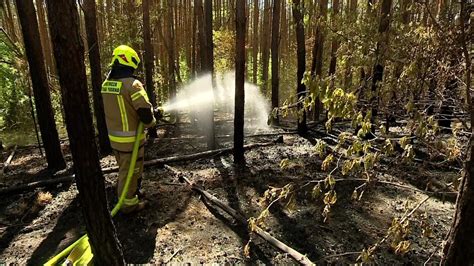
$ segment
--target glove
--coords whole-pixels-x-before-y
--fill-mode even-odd
[[[158,107],[153,110],[154,112],[154,116],[157,121],[162,119],[164,115],[164,111],[162,107]]]

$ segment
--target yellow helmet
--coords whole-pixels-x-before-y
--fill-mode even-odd
[[[129,66],[135,69],[137,69],[138,66],[140,62],[140,59],[136,51],[132,48],[126,45],[121,45],[114,49],[111,64],[112,65],[114,64],[115,60],[118,60],[118,63],[122,65]]]

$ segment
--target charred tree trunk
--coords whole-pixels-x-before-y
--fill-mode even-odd
[[[214,92],[214,60],[213,29],[212,0],[204,0],[204,34],[205,38],[204,47],[206,61],[201,63],[204,64],[204,71],[211,74],[212,82],[212,89]],[[216,143],[215,138],[214,111],[214,102],[212,102],[209,107],[208,114],[209,126],[207,134],[207,149],[215,149]]]
[[[465,162],[464,173],[460,186],[460,190],[458,196],[456,204],[456,211],[453,224],[448,234],[446,246],[444,248],[444,255],[441,262],[442,265],[470,265],[474,264],[474,253],[472,248],[474,247],[474,160],[474,138],[473,140],[474,132],[474,103],[471,93],[471,75],[472,71],[471,64],[471,56],[468,49],[468,39],[466,36],[466,17],[469,18],[466,14],[466,0],[461,0],[461,14],[460,18],[461,34],[461,42],[466,71],[466,84],[467,94],[466,96],[469,100],[469,104],[471,128],[472,134],[469,143],[468,150],[468,157]]]
[[[280,0],[275,0],[273,6],[272,27],[271,50],[272,65],[271,69],[272,73],[272,97],[271,95],[272,103],[272,108],[277,108],[279,105],[279,55],[280,33],[280,9],[281,5]],[[276,117],[272,118],[272,124],[279,124],[279,118],[277,113]]]
[[[204,21],[204,15],[203,0],[196,0],[195,3],[196,20],[197,30],[197,40],[198,46],[197,44],[198,50],[197,48],[199,59],[199,65],[198,70],[197,70],[199,74],[204,71],[205,67],[206,55],[204,47],[205,47]]]
[[[305,96],[306,87],[302,81],[306,67],[306,54],[305,41],[304,26],[301,1],[299,0],[293,0],[293,15],[296,28],[297,55],[297,100]],[[300,135],[307,133],[306,114],[305,109],[302,103],[298,103],[298,116],[298,123],[297,130]]]
[[[86,28],[88,46],[89,48],[89,60],[91,72],[91,77],[94,111],[98,132],[99,148],[102,154],[110,154],[111,148],[106,123],[102,97],[101,92],[101,82],[102,76],[101,72],[100,55],[99,44],[96,23],[97,19],[96,14],[96,6],[94,0],[84,0],[83,4]]]
[[[468,157],[465,163],[463,178],[459,188],[459,192],[456,203],[456,211],[453,223],[448,235],[446,244],[444,248],[444,256],[440,265],[472,265],[474,262],[474,254],[471,249],[474,245],[474,163],[474,152],[473,137],[470,138],[469,145]],[[474,122],[474,110],[471,110],[471,122]]]
[[[371,112],[372,134],[375,133],[375,120],[378,114],[378,90],[379,86],[383,79],[384,69],[384,54],[383,54],[387,47],[388,43],[388,33],[391,17],[390,19],[391,14],[392,0],[383,0],[381,7],[381,15],[379,27],[378,32],[381,38],[381,40],[377,42],[377,45],[375,53],[376,60],[373,69],[373,78],[372,82],[370,102],[371,108]]]
[[[97,147],[94,141],[94,133],[92,123],[92,117],[88,103],[87,81],[84,63],[84,52],[83,43],[79,31],[79,16],[76,8],[75,1],[61,0],[47,0],[49,24],[55,57],[57,64],[61,66],[58,70],[62,96],[66,117],[66,124],[70,142],[70,146],[73,159],[77,185],[87,232],[94,256],[94,265],[124,265],[124,258],[107,205],[104,181],[100,166]],[[64,25],[68,25],[68,30],[64,29]],[[24,2],[23,0],[17,2]]]
[[[214,60],[213,29],[213,17],[212,13],[213,9],[212,0],[204,0],[204,33],[205,39],[204,48],[206,56],[206,60],[205,71],[211,73],[213,76],[214,70]]]
[[[150,0],[143,0],[142,4],[143,10],[143,34],[145,55],[144,56],[145,72],[146,82],[145,82],[147,93],[152,105],[156,108],[156,95],[154,89],[153,77],[154,69],[154,55],[153,48],[151,40],[150,21]],[[150,138],[158,138],[156,126],[148,129],[148,133]]]
[[[235,97],[234,132],[234,163],[239,164],[245,164],[244,149],[244,117],[245,95],[244,85],[245,79],[245,40],[246,20],[245,13],[246,1],[237,1],[235,11],[236,9],[236,44],[235,67],[236,70]]]
[[[313,79],[316,78],[321,79],[322,77],[323,56],[323,52],[325,39],[325,30],[324,24],[327,18],[327,12],[328,0],[322,0],[319,4],[320,12],[318,22],[316,26],[315,40],[313,48],[312,53],[313,58],[311,66],[311,75]],[[314,105],[313,120],[318,122],[323,109],[322,104],[319,97],[313,100],[315,101]]]
[[[56,127],[53,109],[52,107],[47,75],[45,68],[45,63],[40,38],[33,0],[17,0],[16,3],[24,40],[24,44],[29,66],[37,115],[42,139],[44,146],[49,169],[56,170],[64,169],[66,165],[62,155],[58,133]]]

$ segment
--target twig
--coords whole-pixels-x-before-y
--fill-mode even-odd
[[[431,191],[425,191],[417,188],[404,185],[395,183],[394,182],[378,180],[372,180],[368,182],[367,183],[367,179],[359,178],[349,178],[345,179],[339,178],[341,179],[335,179],[335,182],[366,182],[365,184],[370,183],[368,184],[378,183],[386,185],[392,186],[406,190],[409,190],[424,194],[431,195],[431,196],[438,195],[457,195],[457,192],[445,191],[439,191],[435,192]],[[324,182],[324,178],[320,180],[313,180],[309,181],[300,187],[303,188],[313,183],[319,183]]]
[[[0,176],[4,176],[4,175],[12,161],[17,149],[18,145],[15,145],[15,146],[12,152],[5,162],[1,172],[0,175]]]
[[[427,196],[425,199],[420,202],[407,214],[401,219],[399,223],[402,224],[416,212],[431,196]],[[381,246],[390,236],[390,235],[388,232],[382,239],[373,246],[372,252],[376,252],[374,251]]]
[[[361,253],[359,252],[347,252],[343,253],[330,255],[323,257],[317,261],[324,261],[331,258],[346,256],[353,255],[358,255]]]
[[[172,254],[170,258],[169,258],[164,262],[162,263],[166,264],[170,262],[177,254],[183,250],[184,249],[180,248]]]
[[[11,47],[16,54],[20,57],[23,57],[23,55],[20,48],[18,48],[18,47],[8,34],[2,26],[0,29],[6,37],[9,42],[11,45]]]
[[[441,240],[436,247],[435,248],[435,249],[424,263],[423,266],[426,266],[438,251],[440,247],[441,247],[443,242]],[[441,238],[444,239],[445,239],[445,237]]]

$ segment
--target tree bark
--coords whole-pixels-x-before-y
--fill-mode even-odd
[[[312,53],[313,58],[311,68],[311,75],[313,79],[317,78],[321,79],[322,77],[323,55],[324,45],[326,35],[324,25],[327,19],[327,12],[328,0],[322,0],[319,4],[319,13],[318,22],[316,26],[315,40],[313,48]],[[315,105],[313,113],[313,120],[318,122],[323,109],[322,104],[319,97],[313,100],[315,101]]]
[[[173,0],[167,0],[167,17],[168,15],[167,22],[168,28],[167,32],[168,46],[168,63],[169,83],[170,99],[174,99],[176,95],[176,86],[175,63],[175,37],[173,21],[174,21],[173,2]]]
[[[191,65],[192,65],[191,70],[191,76],[193,79],[196,75],[198,70],[197,63],[197,42],[198,44],[197,36],[198,36],[197,32],[199,28],[198,27],[198,23],[197,19],[198,15],[197,1],[195,1],[193,7],[193,12],[192,33],[192,46]]]
[[[94,134],[92,122],[92,117],[88,103],[87,81],[84,60],[84,47],[79,31],[79,18],[75,1],[63,0],[47,0],[49,24],[55,57],[57,64],[61,66],[58,70],[59,79],[66,118],[66,123],[74,165],[74,170],[84,218],[94,258],[94,265],[125,265],[124,258],[107,205],[104,181],[100,166],[97,147],[94,141]],[[63,28],[68,25],[67,31]]]
[[[261,46],[262,60],[261,58],[262,66],[262,90],[265,95],[268,91],[268,84],[269,76],[268,78],[269,66],[269,57],[270,51],[269,46],[270,22],[271,6],[269,0],[265,0],[264,13],[262,28],[262,35]]]
[[[16,0],[18,13],[23,35],[25,49],[29,65],[30,72],[38,121],[42,139],[44,146],[49,169],[57,170],[64,169],[66,166],[61,150],[59,138],[55,122],[46,70],[45,69],[45,64],[36,17],[35,8],[32,0]]]
[[[245,95],[244,85],[245,79],[245,38],[246,20],[245,13],[246,1],[237,1],[235,9],[236,15],[235,25],[236,29],[236,49],[235,66],[236,72],[235,79],[235,101],[234,124],[234,163],[239,164],[245,164],[244,149],[244,117]]]
[[[153,77],[154,69],[154,55],[153,48],[151,40],[150,21],[150,0],[143,0],[142,4],[143,10],[143,30],[144,48],[145,52],[144,56],[145,72],[146,81],[145,84],[147,93],[152,105],[157,107],[156,96],[154,89]],[[157,138],[157,127],[153,127],[148,129],[148,133],[150,138]]]
[[[204,36],[205,40],[204,44],[204,48],[206,56],[206,60],[205,64],[204,71],[213,74],[214,70],[214,56],[213,51],[214,53],[213,36],[213,19],[212,10],[213,12],[212,0],[204,0]]]
[[[259,44],[258,42],[259,32],[258,27],[259,29],[259,12],[260,14],[259,5],[259,0],[252,0],[254,1],[253,10],[254,8],[253,25],[253,43],[252,48],[253,60],[252,75],[253,83],[257,85],[258,79],[258,53],[259,49],[258,48]]]
[[[306,95],[306,87],[302,80],[305,72],[306,66],[306,54],[305,41],[304,26],[301,1],[299,0],[293,0],[293,15],[296,28],[297,55],[297,99]],[[306,113],[303,106],[303,103],[298,103],[298,116],[298,124],[297,129],[299,134],[305,134],[307,131],[306,117]]]
[[[37,2],[36,0],[36,5],[38,17],[39,27],[40,33],[41,43],[43,50],[47,68],[53,75],[56,73],[56,68],[54,60],[52,53],[51,43],[47,26],[46,20],[46,16],[44,8],[45,3],[44,0],[38,0]]]
[[[287,2],[282,0],[281,5],[281,20],[280,41],[280,60],[283,60],[288,54],[289,49],[288,48],[289,39],[288,30],[289,32],[288,27],[287,8]]]
[[[13,43],[17,42],[19,39],[18,35],[17,34],[15,24],[14,17],[11,6],[10,1],[7,0],[6,3],[5,8],[4,6],[6,21],[6,29]]]
[[[346,61],[345,67],[344,78],[344,86],[347,90],[348,89],[352,86],[352,81],[353,77],[352,72],[352,65],[353,59],[351,55]],[[349,22],[354,24],[357,20],[357,5],[358,1],[356,0],[350,0],[350,3],[348,8],[348,12]],[[349,43],[350,47],[353,47],[353,45]]]
[[[329,76],[333,76],[336,72],[337,58],[336,54],[339,46],[339,43],[336,35],[333,35],[333,37],[331,47],[331,56],[329,68]],[[331,23],[333,28],[337,27],[335,20],[336,20],[339,12],[339,0],[333,0],[333,4],[332,9],[333,12],[331,18]]]
[[[474,143],[473,135],[471,135],[468,148],[468,156],[465,163],[464,170],[464,175],[461,182],[456,204],[456,212],[454,217],[453,224],[448,234],[447,241],[444,250],[444,255],[441,262],[442,265],[470,265],[474,264],[474,254],[473,250],[474,244],[474,157]],[[466,0],[461,0],[460,20],[461,32],[461,43],[463,51],[463,57],[466,62],[465,66],[466,70],[466,86],[469,102],[471,130],[474,135],[474,102],[471,94],[471,56],[469,53],[466,35]]]
[[[212,89],[214,93],[214,60],[213,29],[212,0],[204,0],[204,34],[205,38],[204,47],[206,61],[201,63],[205,66],[203,70],[211,74],[212,82]],[[215,149],[216,144],[215,137],[214,112],[214,102],[209,105],[208,116],[209,122],[209,126],[207,134],[207,149]]]
[[[204,30],[204,13],[203,0],[196,0],[195,3],[196,14],[197,30],[197,35],[199,62],[198,74],[200,74],[205,71],[206,67],[205,60],[206,62],[207,56],[206,58],[205,42],[206,40]]]
[[[271,56],[272,64],[271,68],[272,74],[272,97],[271,95],[272,103],[272,108],[278,108],[279,104],[279,55],[280,33],[280,9],[281,5],[280,0],[275,0],[273,6],[272,27],[271,50]],[[276,117],[272,118],[272,123],[276,125],[279,123],[279,118],[277,113]]]
[[[375,120],[378,113],[378,90],[380,83],[383,79],[384,69],[384,54],[383,54],[387,47],[388,43],[388,33],[391,17],[390,19],[391,14],[392,0],[383,0],[381,6],[381,16],[378,31],[381,39],[377,43],[375,54],[375,63],[373,69],[373,78],[372,82],[370,102],[371,106],[371,113],[372,133],[376,132],[375,131]]]
[[[110,144],[106,123],[102,97],[101,92],[101,84],[102,76],[101,71],[100,54],[99,39],[98,41],[96,7],[94,0],[84,0],[83,3],[84,12],[86,28],[87,39],[89,50],[89,59],[91,74],[91,79],[93,100],[94,112],[97,124],[99,149],[102,154],[109,154],[112,150]]]

